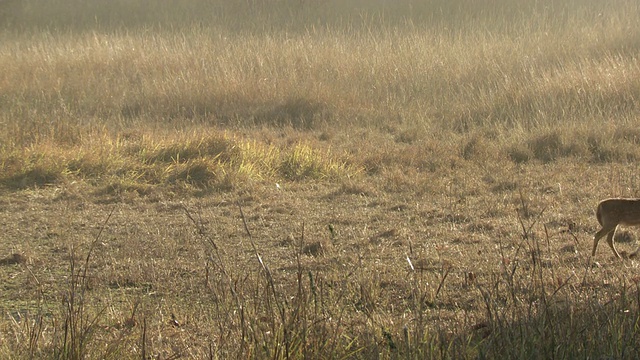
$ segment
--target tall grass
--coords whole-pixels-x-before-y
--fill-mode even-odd
[[[577,1],[558,5],[552,2],[450,2],[369,6],[348,2],[338,5],[300,2],[248,3],[243,5],[209,2],[150,3],[144,10],[138,2],[115,3],[63,1],[45,4],[23,2],[14,21],[37,29],[20,34],[10,29],[4,30],[0,61],[3,67],[3,121],[7,126],[6,141],[21,146],[46,136],[74,142],[88,129],[110,128],[117,131],[137,123],[146,127],[204,124],[241,126],[288,125],[305,128],[327,125],[420,126],[429,132],[468,131],[476,128],[531,129],[571,124],[590,127],[605,121],[620,123],[632,121],[637,112],[638,44],[637,6],[623,0],[610,5],[594,1]],[[37,15],[50,7],[86,17],[122,18],[122,24],[105,29],[87,20],[62,31],[66,13],[41,19]],[[297,24],[283,21],[255,32],[232,31],[219,17],[229,16],[250,29],[278,12]],[[319,15],[326,25],[317,26],[289,13],[297,10]],[[159,29],[131,28],[124,25],[144,24],[154,18]],[[209,22],[185,21],[194,13],[212,17]],[[418,13],[426,17],[421,21],[411,19]],[[343,23],[332,27],[329,19]]]
[[[640,107],[640,6],[633,0],[553,0],[314,1],[310,0],[190,1],[7,0],[0,2],[0,187],[9,193],[48,185],[81,186],[98,203],[102,197],[207,195],[261,184],[338,181],[347,195],[364,196],[378,191],[448,199],[451,212],[428,209],[410,216],[450,226],[445,234],[434,231],[443,245],[468,239],[450,239],[452,230],[468,227],[473,236],[493,227],[457,211],[482,191],[466,185],[476,181],[492,198],[483,202],[504,204],[518,183],[503,174],[525,170],[527,165],[575,160],[583,171],[593,163],[633,163],[640,158],[638,123]],[[462,266],[437,254],[422,260],[405,241],[402,267],[371,265],[364,258],[371,245],[396,235],[392,229],[367,238],[354,230],[339,240],[330,222],[331,241],[305,239],[304,229],[282,226],[296,234],[280,239],[283,248],[294,247],[294,260],[266,257],[250,237],[252,264],[240,263],[218,246],[222,238],[237,247],[233,231],[213,236],[204,218],[186,210],[194,230],[156,239],[156,228],[130,229],[134,236],[152,235],[153,240],[137,253],[122,245],[121,269],[134,261],[139,268],[115,274],[108,284],[118,290],[134,287],[149,301],[135,320],[135,304],[129,325],[101,326],[106,306],[87,302],[67,303],[66,319],[82,321],[70,328],[51,317],[2,325],[15,336],[0,346],[0,353],[33,358],[55,348],[61,357],[144,355],[155,349],[157,357],[352,358],[637,358],[638,283],[615,271],[595,276],[591,258],[577,254],[567,261],[552,245],[554,238],[520,192],[517,234],[495,231],[497,240],[476,256],[497,259],[499,265]],[[201,315],[184,332],[179,318],[154,301],[159,293]],[[72,267],[68,300],[91,291],[90,284]],[[325,264],[303,267],[302,257],[329,257]],[[404,202],[387,206],[385,216],[408,209]],[[336,222],[348,215],[329,204]],[[271,213],[286,213],[292,203],[283,203]],[[248,237],[252,222],[241,215]],[[256,215],[254,219],[270,226],[275,222]],[[273,273],[269,262],[278,261],[282,267]],[[109,320],[124,318],[119,307]],[[190,282],[186,294],[171,288],[185,289],[183,278]],[[273,248],[273,239],[262,239],[263,246]],[[367,201],[367,210],[385,202]],[[232,211],[224,209],[219,217],[231,218]],[[368,217],[362,234],[378,215]],[[447,291],[448,285],[471,297]],[[490,203],[488,211],[504,211]]]
[[[558,155],[592,158],[597,161],[625,161],[639,157],[627,144],[634,145],[636,141],[625,137],[610,146],[613,126],[632,130],[638,113],[638,6],[622,0],[606,6],[598,1],[552,2],[401,2],[397,4],[286,2],[225,3],[207,2],[147,3],[53,2],[3,2],[7,20],[0,50],[2,105],[1,111],[3,172],[11,176],[8,158],[25,147],[47,143],[74,148],[91,146],[92,139],[132,132],[155,134],[171,130],[191,131],[204,127],[223,127],[229,129],[292,128],[301,131],[326,131],[335,127],[379,129],[411,142],[427,139],[449,149],[453,145],[442,140],[460,135],[477,134],[495,143],[505,158],[551,160],[558,154],[541,154],[535,149],[539,131],[559,133],[566,143]],[[354,139],[333,146],[353,148]],[[584,137],[592,139],[590,147],[571,145],[584,142]],[[513,143],[528,144],[526,149],[513,147]],[[78,21],[65,21],[70,14]]]

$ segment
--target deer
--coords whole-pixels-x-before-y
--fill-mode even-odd
[[[607,242],[611,248],[614,254],[617,258],[621,258],[620,254],[616,249],[614,243],[614,235],[619,225],[628,226],[640,226],[640,198],[609,198],[601,201],[597,206],[596,215],[598,221],[602,228],[594,235],[594,243],[591,257],[595,256],[598,243],[606,234]],[[635,257],[639,250],[629,255],[628,257]],[[626,252],[623,252],[626,258]]]

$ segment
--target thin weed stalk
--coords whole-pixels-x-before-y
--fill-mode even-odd
[[[76,253],[74,245],[70,250],[70,265],[69,270],[70,278],[64,300],[64,315],[63,338],[61,346],[57,351],[57,356],[67,359],[74,360],[78,360],[86,358],[91,350],[90,345],[99,320],[106,309],[105,306],[94,315],[89,314],[89,306],[90,304],[87,293],[89,289],[89,277],[88,273],[90,260],[94,250],[114,212],[115,208],[112,208],[89,247],[83,266],[79,269],[76,268],[77,264],[75,258]]]
[[[284,344],[285,346],[285,358],[289,359],[290,349],[290,342],[286,319],[285,307],[287,306],[287,301],[283,298],[282,304],[279,300],[278,292],[276,290],[274,280],[270,270],[263,260],[255,245],[253,238],[249,230],[244,213],[240,204],[238,202],[238,206],[245,231],[248,237],[254,253],[266,277],[271,290],[272,295],[278,309],[282,327]]]
[[[197,229],[198,236],[204,240],[209,246],[207,251],[206,284],[209,284],[208,275],[209,277],[209,264],[216,264],[222,275],[222,279],[224,283],[224,287],[218,297],[223,298],[224,288],[228,289],[235,307],[238,311],[240,323],[241,343],[240,350],[238,355],[246,354],[249,350],[247,347],[247,340],[249,323],[247,325],[245,314],[245,308],[243,305],[243,301],[236,290],[236,287],[232,278],[222,257],[220,249],[204,224],[200,211],[197,214],[197,219],[189,209],[183,205],[183,210],[186,216]],[[227,319],[228,324],[234,323],[228,318],[234,311],[222,311]],[[225,332],[221,327],[221,335]],[[207,288],[212,289],[212,287]]]

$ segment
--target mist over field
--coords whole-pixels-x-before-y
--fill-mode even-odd
[[[624,260],[615,259],[604,241],[592,258],[593,235],[599,228],[593,211],[601,198],[639,196],[640,121],[640,2],[629,0],[431,0],[247,0],[243,1],[201,0],[0,0],[0,284],[0,358],[410,358],[638,358],[638,290],[637,230],[623,228],[615,238]]]

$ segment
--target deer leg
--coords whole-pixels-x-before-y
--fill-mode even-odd
[[[600,239],[606,235],[611,234],[616,231],[615,230],[617,226],[617,225],[613,227],[607,227],[603,226],[603,228],[595,234],[594,239],[594,243],[592,253],[592,257],[594,257],[595,256],[597,247],[600,240]]]
[[[614,253],[617,258],[621,258],[620,254],[619,254],[615,248],[614,243],[614,237],[616,230],[616,228],[614,228],[614,230],[609,233],[607,237],[607,241]]]

